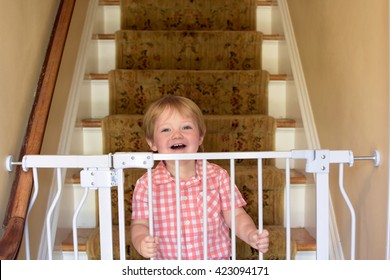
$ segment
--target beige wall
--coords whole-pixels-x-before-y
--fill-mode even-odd
[[[357,212],[357,238],[356,259],[385,259],[385,246],[388,190],[389,114],[389,41],[388,0],[365,1],[367,0],[288,0],[289,7],[312,107],[322,149],[350,149],[357,155],[371,155],[374,149],[378,149],[382,157],[382,165],[376,169],[371,162],[356,162],[353,168],[345,167],[344,185]],[[350,217],[337,185],[337,178],[331,177],[331,191],[344,253],[346,258],[350,257]]]
[[[19,155],[21,145],[34,96],[36,90],[37,84],[54,20],[56,10],[59,0],[53,0],[49,1],[45,0],[16,0],[12,1],[4,0],[0,0],[0,85],[1,89],[0,94],[0,129],[1,133],[0,140],[0,159],[1,163],[0,174],[0,218],[2,224],[10,191],[10,186],[13,179],[13,173],[9,173],[3,168],[5,160],[8,155],[12,155],[17,159]]]

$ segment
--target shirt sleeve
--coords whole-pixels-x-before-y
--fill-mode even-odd
[[[231,210],[231,182],[230,177],[227,171],[221,168],[220,175],[219,186],[219,190],[221,202],[221,209],[224,210]],[[238,208],[246,205],[247,204],[245,200],[243,199],[242,195],[238,189],[236,185],[235,187],[234,194],[235,208]]]
[[[147,181],[143,175],[137,182],[134,191],[132,201],[132,219],[147,219],[149,218],[148,207],[148,186]]]

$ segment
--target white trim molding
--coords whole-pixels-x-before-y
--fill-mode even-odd
[[[82,82],[84,78],[87,60],[88,54],[87,56],[88,47],[91,41],[97,9],[99,4],[99,0],[89,0],[89,2],[78,51],[69,94],[60,140],[58,147],[57,154],[68,154],[70,149],[70,145],[72,138],[77,115]],[[47,259],[48,254],[47,235],[45,230],[43,230],[41,236],[40,245],[38,255],[38,259]],[[53,216],[53,221],[51,224],[51,231],[54,235],[50,238],[54,243],[58,220],[60,207],[57,207]],[[56,179],[54,176],[53,178],[49,195],[49,200],[52,200],[56,191]],[[62,174],[62,181],[65,181],[65,174]]]

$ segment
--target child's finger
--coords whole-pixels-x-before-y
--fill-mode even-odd
[[[141,245],[141,253],[144,257],[148,258],[157,256],[156,255],[157,251],[158,238],[157,237],[147,236],[143,239],[143,245]]]
[[[254,231],[254,233],[253,231],[249,237],[250,242],[254,242],[255,243],[259,242],[259,241],[261,238],[261,236],[258,231]]]
[[[260,237],[262,238],[269,237],[269,232],[265,229],[261,232]]]
[[[154,244],[158,244],[158,239],[157,237],[147,236],[148,237],[144,237],[146,238],[144,239],[146,243]]]
[[[252,239],[255,244],[257,248],[260,252],[265,253],[268,251],[269,243],[269,235],[267,231],[263,231],[260,235],[259,231],[252,235]]]

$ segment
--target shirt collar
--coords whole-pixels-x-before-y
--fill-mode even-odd
[[[154,184],[166,184],[170,183],[175,182],[175,178],[173,178],[168,170],[165,165],[163,161],[160,161],[156,167],[153,171],[153,180]],[[196,163],[196,174],[195,178],[193,177],[187,180],[181,180],[181,183],[184,183],[188,181],[196,181],[202,180],[203,174],[203,165],[202,160],[197,160]],[[219,169],[217,165],[207,162],[206,161],[206,166],[207,178],[209,179],[218,176],[218,169]]]

